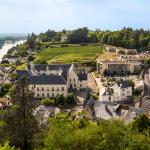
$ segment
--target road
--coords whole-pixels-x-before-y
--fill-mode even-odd
[[[141,108],[142,108],[147,111],[150,111],[150,66],[148,69],[144,70],[143,75],[144,84],[144,88],[143,97],[141,103]]]
[[[145,98],[145,96],[150,96],[150,68],[148,68],[144,73],[144,94],[143,92]]]

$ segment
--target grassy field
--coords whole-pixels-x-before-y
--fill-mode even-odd
[[[98,57],[101,52],[102,54],[102,47],[98,46],[80,46],[76,47],[68,46],[70,47],[54,48],[48,48],[43,51],[37,55],[36,59],[42,58],[50,63],[66,63],[83,62],[88,62],[96,59],[96,57]]]
[[[117,55],[115,52],[103,52],[101,55],[100,54],[98,58],[103,60],[107,60],[114,59],[118,56]]]

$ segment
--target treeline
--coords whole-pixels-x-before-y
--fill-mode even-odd
[[[142,29],[138,30],[134,30],[131,28],[124,28],[120,30],[116,31],[111,31],[107,30],[105,31],[97,30],[93,31],[88,29],[87,27],[82,27],[84,28],[79,28],[75,30],[70,31],[64,30],[57,32],[53,30],[49,30],[44,33],[41,33],[41,34],[37,36],[38,40],[42,42],[51,42],[74,43],[99,43],[113,45],[119,47],[130,48],[134,48],[140,50],[150,50],[150,33],[149,29],[148,31]],[[33,34],[33,36],[29,37],[33,40],[35,36],[34,34]]]
[[[40,51],[46,48],[51,47],[53,47],[50,45],[63,44],[76,44],[80,43],[84,44],[89,43],[95,43],[106,44],[115,46],[120,47],[132,49],[136,49],[140,51],[150,51],[150,31],[141,29],[139,30],[134,30],[131,28],[124,28],[120,30],[116,31],[108,31],[110,30],[103,31],[98,29],[94,31],[90,30],[86,27],[82,27],[84,28],[80,28],[73,30],[64,30],[60,31],[48,30],[44,33],[37,35],[33,33],[30,35],[28,35],[27,42],[20,48],[21,47],[16,48],[18,52],[14,55],[23,55],[23,56],[27,55],[27,51],[29,50]],[[8,52],[12,53],[12,50]]]

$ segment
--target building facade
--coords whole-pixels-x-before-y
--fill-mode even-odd
[[[17,73],[20,76],[25,76],[29,77],[30,81],[30,89],[34,92],[34,96],[39,98],[46,97],[55,97],[59,95],[62,95],[67,96],[68,92],[68,90],[77,90],[86,89],[87,87],[87,73],[79,70],[78,66],[73,64],[69,64],[63,65],[64,64],[44,65],[30,64],[26,70],[18,70]]]
[[[97,72],[101,74],[104,74],[106,72],[110,74],[129,74],[127,73],[135,74],[140,72],[141,66],[141,62],[135,61],[128,61],[112,60],[101,60],[97,59]]]
[[[129,81],[125,80],[120,80],[122,81],[118,81],[111,87],[105,87],[101,89],[100,90],[100,98],[99,96],[100,100],[101,101],[116,102],[123,102],[131,100],[129,101],[133,100],[131,99],[132,95],[132,87]]]

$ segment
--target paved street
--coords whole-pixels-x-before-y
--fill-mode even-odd
[[[143,75],[144,85],[144,90],[143,97],[141,105],[142,108],[146,110],[150,110],[150,68],[149,68],[145,70]]]
[[[96,82],[94,79],[91,72],[90,74],[89,72],[88,77],[88,87],[91,92],[92,92],[92,91],[96,93],[97,91],[98,93],[98,91],[97,87]]]

